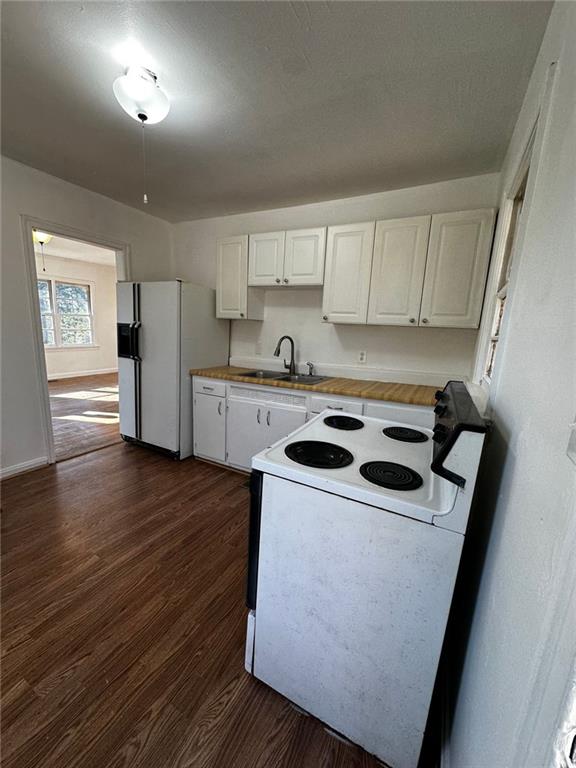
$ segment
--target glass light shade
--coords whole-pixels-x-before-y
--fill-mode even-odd
[[[45,245],[50,242],[53,236],[47,233],[37,230],[33,230],[32,235],[34,243],[40,245]]]
[[[117,100],[128,115],[140,122],[139,114],[146,114],[146,124],[155,124],[163,120],[169,112],[170,104],[167,96],[157,85],[155,75],[143,67],[130,67],[125,74],[114,81],[113,90]]]

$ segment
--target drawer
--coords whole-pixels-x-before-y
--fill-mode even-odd
[[[396,403],[394,402],[373,401],[365,403],[364,412],[365,416],[378,418],[396,422],[416,427],[432,429],[434,425],[434,413],[432,407]]]
[[[363,401],[356,399],[334,398],[335,397],[311,395],[310,400],[310,411],[313,413],[319,413],[326,409],[338,410],[361,415],[363,411]]]
[[[204,378],[194,377],[194,392],[196,393],[207,394],[222,397],[226,397],[226,384],[224,381],[208,379]]]

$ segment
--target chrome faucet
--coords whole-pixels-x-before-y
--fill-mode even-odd
[[[288,364],[284,358],[284,367],[289,370],[289,374],[292,376],[296,375],[295,358],[295,347],[294,340],[289,335],[283,335],[279,340],[276,347],[274,354],[275,357],[279,357],[280,353],[281,345],[284,340],[288,340],[291,345],[291,354],[290,363]]]

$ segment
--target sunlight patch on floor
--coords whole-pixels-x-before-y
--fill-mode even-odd
[[[118,389],[108,388],[104,390],[85,390],[63,393],[53,394],[49,395],[54,398],[67,399],[90,400],[100,402],[119,402]]]
[[[77,414],[64,416],[59,416],[53,417],[58,420],[109,425],[119,423],[119,413],[106,412],[86,411],[81,414]]]

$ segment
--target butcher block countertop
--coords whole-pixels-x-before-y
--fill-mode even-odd
[[[333,377],[315,385],[249,377],[242,375],[255,369],[230,366],[222,366],[202,369],[190,369],[190,375],[240,382],[253,385],[261,385],[343,396],[395,402],[423,406],[434,406],[435,401],[434,395],[438,388],[430,386]]]

